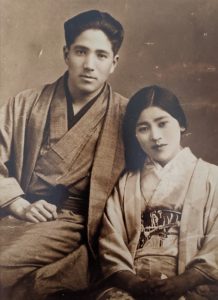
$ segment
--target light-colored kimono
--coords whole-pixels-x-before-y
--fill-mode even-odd
[[[161,179],[153,194],[152,199],[155,203],[155,198],[159,203],[165,199],[169,202],[176,199],[183,204],[178,245],[178,274],[182,273],[188,268],[194,268],[201,272],[213,282],[217,284],[218,280],[218,171],[218,167],[214,165],[207,163],[200,159],[196,159],[189,149],[184,149],[174,165],[167,171]],[[101,258],[101,264],[105,277],[108,277],[114,273],[125,270],[136,273],[134,261],[136,256],[137,248],[139,241],[141,226],[141,202],[140,179],[140,171],[133,173],[126,173],[119,181],[107,203],[103,220],[101,235],[99,241],[99,251]]]
[[[0,206],[5,207],[16,197],[25,195],[30,189],[35,190],[33,177],[37,174],[43,180],[52,186],[61,184],[67,186],[75,183],[86,175],[88,163],[90,170],[90,184],[87,234],[89,247],[94,254],[97,241],[96,237],[106,200],[111,192],[124,166],[123,149],[121,134],[122,119],[126,104],[126,99],[117,93],[113,93],[109,85],[106,85],[106,105],[104,99],[98,99],[74,127],[67,131],[66,105],[62,105],[65,99],[63,76],[54,83],[35,90],[29,90],[22,92],[10,100],[0,111]],[[53,224],[48,222],[46,224],[28,225],[28,228],[33,227],[29,231],[29,239],[27,247],[31,247],[31,230],[39,239],[43,239],[41,233],[53,236],[49,231],[49,224],[62,230],[65,221],[66,227],[70,230],[70,222],[75,221],[76,227],[72,224],[78,232],[77,236],[82,230],[80,226],[84,226],[84,220],[76,218],[72,220],[72,213],[68,212],[59,214],[58,221]],[[52,101],[56,101],[56,108],[52,116],[54,121],[50,128],[54,134],[50,139],[54,138],[48,155],[42,152],[42,146]],[[47,284],[49,277],[55,278],[55,270],[61,267],[61,262],[46,269],[39,274]],[[33,261],[31,266],[20,266],[27,273],[42,266],[38,261]],[[64,288],[58,277],[52,287],[53,291]],[[70,237],[63,233],[58,242],[61,248],[61,243],[68,240],[71,244]],[[19,223],[17,232],[18,238],[22,227],[26,224]],[[10,223],[4,227],[4,236],[7,236],[7,226],[11,228]],[[105,112],[101,108],[102,104],[104,100]],[[63,253],[70,252],[69,246]],[[3,282],[7,282],[7,278],[2,278]],[[78,260],[79,254],[73,259]],[[75,287],[81,288],[76,282]],[[64,264],[69,266],[69,260]],[[86,250],[81,253],[87,255]],[[83,261],[88,262],[85,256]],[[35,228],[39,227],[37,234]],[[24,275],[21,271],[20,277]],[[7,247],[7,237],[5,243]],[[72,242],[73,249],[74,238]],[[19,268],[17,274],[19,275]]]

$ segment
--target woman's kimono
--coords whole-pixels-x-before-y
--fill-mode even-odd
[[[195,157],[188,148],[184,148],[177,156],[175,160],[165,172],[153,192],[152,201],[158,200],[163,202],[173,200],[183,203],[178,240],[177,269],[179,275],[189,268],[194,268],[203,274],[217,285],[218,279],[218,171],[218,167]],[[119,181],[107,203],[103,220],[101,235],[99,241],[99,251],[101,259],[101,264],[104,275],[108,277],[114,273],[127,270],[136,274],[135,261],[140,237],[141,225],[141,206],[140,171],[133,173],[126,173]]]

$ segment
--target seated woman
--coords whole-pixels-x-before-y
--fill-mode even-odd
[[[176,96],[166,89],[156,86],[150,86],[142,89],[133,96],[128,104],[123,126],[126,161],[126,172],[118,183],[107,203],[104,216],[99,242],[99,251],[102,269],[108,285],[114,287],[105,291],[98,299],[151,299],[201,299],[218,299],[211,291],[217,290],[218,276],[218,167],[195,157],[189,148],[182,148],[180,141],[182,134],[188,129],[185,115]]]

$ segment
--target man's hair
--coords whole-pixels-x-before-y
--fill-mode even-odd
[[[111,42],[112,48],[114,55],[117,53],[122,43],[124,35],[124,31],[122,25],[109,14],[105,12],[103,12],[96,10],[90,10],[79,14],[66,21],[64,24],[65,36],[66,44],[68,48],[83,31],[90,29],[94,29],[103,31]]]
[[[140,146],[136,137],[136,125],[140,115],[143,110],[149,107],[155,106],[165,111],[178,121],[179,125],[186,130],[187,128],[187,122],[185,114],[181,106],[177,97],[170,91],[164,88],[154,85],[152,86],[146,87],[140,90],[134,95],[131,98],[127,106],[126,111],[124,118],[123,125],[123,137],[125,149],[126,170],[131,171],[135,171],[141,169],[143,166],[146,158],[146,154]]]

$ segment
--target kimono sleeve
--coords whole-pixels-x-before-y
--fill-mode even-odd
[[[123,199],[124,192],[125,186],[126,177],[124,174],[124,177],[120,179],[119,183],[117,184],[107,202],[105,210],[103,217],[103,221],[99,241],[99,253],[101,266],[104,276],[108,277],[113,274],[120,271],[130,271],[134,273],[133,258],[128,248],[128,239],[127,232],[124,220],[122,204],[125,199]]]
[[[14,177],[10,177],[9,170],[8,166],[10,165],[10,161],[13,156],[12,150],[13,148],[13,135],[14,121],[13,110],[14,98],[11,98],[8,103],[0,108],[0,207],[6,206],[15,198],[19,196],[24,194],[24,193],[18,182]]]

